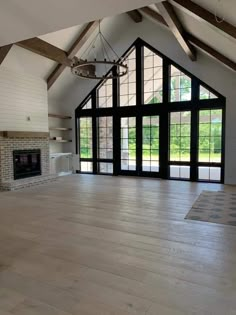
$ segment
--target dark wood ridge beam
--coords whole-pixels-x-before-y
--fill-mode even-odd
[[[195,17],[200,18],[201,20],[210,24],[217,28],[218,30],[222,31],[232,37],[236,39],[236,27],[226,21],[222,21],[221,23],[218,23],[215,18],[215,14],[214,14],[197,4],[192,1],[188,0],[172,0],[174,5],[176,5],[178,8],[183,9],[188,13],[189,13]]]
[[[70,48],[68,52],[68,56],[69,58],[73,58],[83,46],[88,40],[97,27],[98,27],[99,23],[98,21],[95,21],[88,23],[75,41]]]
[[[213,57],[225,65],[232,70],[236,71],[236,63],[225,56],[203,42],[194,36],[188,33],[186,35],[188,40],[195,46],[201,49],[206,52],[206,53],[212,57]]]
[[[168,25],[164,19],[160,14],[149,7],[144,7],[139,9],[140,12],[146,15],[150,18],[156,22],[156,21],[168,27]]]
[[[94,21],[87,24],[83,30],[75,41],[70,48],[67,54],[68,58],[72,59],[79,51],[88,40],[94,31],[98,26],[98,21]],[[64,70],[65,70],[66,66],[64,64],[60,64],[56,66],[56,67],[49,76],[47,80],[48,90],[53,85]]]
[[[196,52],[195,48],[191,45],[186,37],[186,33],[172,6],[169,2],[165,1],[160,3],[156,4],[156,6],[159,10],[162,16],[180,45],[187,55],[192,61],[196,61]]]
[[[0,66],[4,60],[9,52],[12,46],[12,44],[11,44],[9,45],[8,45],[0,47]]]
[[[35,53],[52,60],[57,62],[66,66],[70,66],[70,61],[66,52],[59,48],[54,46],[51,44],[41,39],[36,37],[37,38],[33,38],[18,42],[16,45]]]
[[[216,50],[206,44],[199,39],[189,33],[186,33],[186,38],[195,46],[201,49],[211,56],[225,65],[229,68],[234,71],[236,71],[236,63],[225,56]],[[144,8],[140,9],[141,11],[153,21],[160,23],[163,25],[168,27],[168,26],[159,13],[147,7],[148,8]]]
[[[137,10],[133,10],[128,12],[127,13],[132,20],[136,23],[138,23],[142,22],[143,18],[142,19],[142,14]]]

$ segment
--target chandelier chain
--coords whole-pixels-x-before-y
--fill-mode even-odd
[[[94,79],[111,79],[121,77],[128,73],[128,65],[124,64],[124,60],[118,56],[116,52],[108,41],[103,34],[101,28],[101,22],[99,19],[98,31],[95,37],[88,46],[82,54],[80,58],[75,56],[72,60],[71,65],[71,72],[78,77]],[[116,71],[109,71],[115,66]]]
[[[225,11],[223,9],[222,0],[216,0],[215,11],[215,19],[217,23],[221,23],[224,22],[225,18]],[[223,12],[223,15],[221,19],[218,15],[218,14],[220,10],[221,8]]]
[[[89,52],[93,46],[94,46],[99,35],[99,32],[94,39],[89,45],[85,51],[83,53],[80,58],[83,59],[83,56],[87,54],[88,50]]]

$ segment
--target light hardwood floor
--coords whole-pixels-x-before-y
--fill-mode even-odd
[[[0,193],[0,315],[134,315],[184,315],[188,314],[213,315],[236,315],[236,227],[183,220],[194,201],[203,189],[213,190],[228,189],[236,191],[236,188],[217,185],[138,178],[83,175],[76,175],[61,178],[55,183],[14,192]]]

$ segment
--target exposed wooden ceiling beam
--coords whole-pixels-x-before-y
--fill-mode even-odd
[[[67,54],[68,58],[72,59],[79,51],[82,47],[88,40],[94,31],[98,26],[99,22],[98,21],[94,21],[87,24],[83,30],[75,41],[70,48]],[[48,90],[52,86],[64,70],[67,67],[63,64],[60,64],[56,66],[56,67],[49,76],[47,80]]]
[[[194,45],[199,48],[206,52],[208,54],[216,59],[227,66],[227,67],[236,71],[236,63],[231,60],[211,47],[194,36],[188,33],[186,35],[188,40]]]
[[[225,56],[219,52],[203,42],[199,39],[189,33],[186,33],[186,38],[195,46],[201,49],[211,56],[225,65],[232,70],[236,71],[236,63]],[[163,20],[161,15],[155,11],[150,8],[143,10],[145,8],[139,9],[148,16],[152,20],[168,27],[168,26]],[[152,11],[151,13],[150,15],[150,11]]]
[[[223,21],[220,23],[217,22],[214,14],[205,9],[199,5],[190,0],[173,0],[173,4],[180,8],[181,9],[183,9],[194,16],[199,18],[205,22],[209,23],[215,27],[219,30],[224,32],[232,37],[236,39],[236,27],[229,23],[225,21]]]
[[[193,61],[197,60],[196,59],[196,52],[195,48],[191,45],[186,37],[186,33],[172,6],[169,2],[165,1],[157,4],[156,5],[162,15],[162,16],[172,32],[182,48],[190,59]]]
[[[8,45],[0,47],[0,66],[9,52],[12,46],[11,44],[9,45]]]
[[[98,21],[94,21],[89,23],[88,23],[75,41],[72,45],[68,52],[68,56],[69,58],[73,58],[87,41],[95,30],[98,27],[99,23]]]
[[[57,62],[66,66],[70,66],[70,61],[66,52],[59,48],[54,46],[51,44],[42,40],[42,39],[36,37],[19,42],[16,43],[16,45],[35,53],[52,60]]]
[[[144,8],[140,8],[139,11],[148,16],[155,21],[157,21],[162,24],[168,27],[168,25],[164,19],[160,14],[149,7],[142,7]]]
[[[132,20],[136,23],[138,23],[142,22],[143,18],[142,19],[142,14],[137,10],[133,10],[128,12],[127,13]]]
[[[47,87],[49,91],[50,88],[55,82],[64,70],[65,70],[66,66],[60,64],[59,63],[51,73],[47,79]]]

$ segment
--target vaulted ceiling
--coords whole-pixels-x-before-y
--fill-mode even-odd
[[[0,36],[0,46],[2,46],[22,40],[33,37],[56,31],[77,25],[80,25],[88,22],[106,17],[115,15],[151,4],[153,0],[86,0],[20,0],[9,0],[5,1],[1,1],[0,20],[0,29],[2,30]]]
[[[221,1],[222,7],[218,10],[217,6],[218,0],[194,0],[173,0],[162,2],[158,1],[148,6],[153,1],[143,0],[115,1],[112,7],[113,0],[109,0],[110,5],[106,5],[108,0],[101,0],[98,6],[94,5],[93,0],[81,1],[55,1],[60,4],[60,11],[53,1],[55,0],[35,2],[36,7],[32,8],[32,0],[22,0],[19,9],[19,3],[15,0],[9,0],[1,7],[0,18],[0,25],[5,25],[6,32],[2,32],[0,36],[0,43],[6,44],[41,34],[70,25],[76,24],[74,19],[76,14],[76,20],[80,25],[40,36],[34,41],[28,41],[0,48],[0,63],[2,58],[3,64],[17,69],[31,72],[32,68],[40,76],[48,81],[48,88],[58,85],[57,79],[62,77],[64,86],[75,79],[71,76],[69,69],[66,65],[69,59],[76,55],[81,55],[81,53],[92,40],[98,23],[84,23],[105,16],[136,9],[126,14],[126,18],[138,23],[136,28],[141,27],[143,18],[153,22],[155,33],[155,27],[163,27],[168,29],[186,54],[186,58],[190,58],[194,62],[198,57],[199,49],[219,61],[233,71],[236,71],[236,17],[234,13],[236,9],[236,0]],[[108,37],[115,32],[119,33],[119,23],[125,22],[116,15],[103,20],[103,30]],[[18,7],[19,12],[17,19],[11,21],[11,27],[6,19],[7,14],[13,16]],[[217,23],[214,15],[216,11],[225,19],[222,23]],[[46,58],[48,52],[53,55],[53,58]],[[77,4],[82,4],[79,10],[75,10]],[[39,17],[34,20],[35,13]],[[1,17],[5,11],[5,17]],[[70,19],[71,10],[73,11]]]

